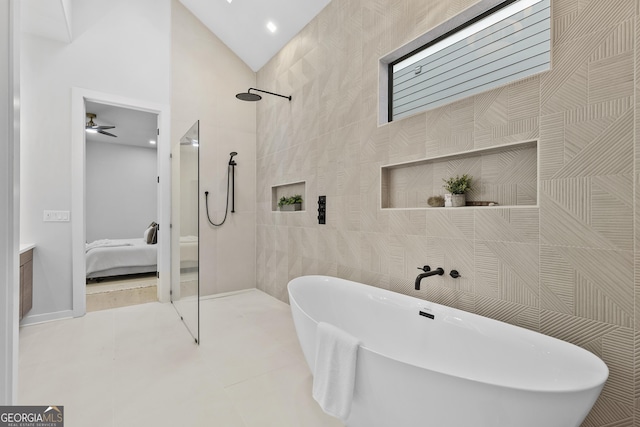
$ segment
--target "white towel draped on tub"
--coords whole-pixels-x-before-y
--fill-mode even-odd
[[[313,397],[325,412],[344,421],[348,418],[351,408],[355,382],[357,352],[359,345],[359,341],[344,331],[327,323],[319,322],[317,326],[316,337],[316,344],[315,363],[313,383]]]

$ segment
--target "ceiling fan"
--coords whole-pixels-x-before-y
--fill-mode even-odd
[[[90,133],[98,133],[109,136],[113,137],[117,137],[117,136],[104,130],[108,129],[112,129],[116,126],[102,126],[96,125],[93,119],[97,117],[96,114],[90,113],[86,113],[86,117],[90,120],[86,123],[85,130]]]

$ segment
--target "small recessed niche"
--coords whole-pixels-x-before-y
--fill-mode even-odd
[[[390,209],[430,208],[427,201],[430,196],[444,195],[443,180],[453,176],[466,174],[472,176],[472,191],[467,193],[467,202],[492,202],[499,206],[538,206],[538,141],[526,141],[427,158],[415,161],[383,166],[381,168],[381,209]]]
[[[278,206],[278,202],[281,197],[290,197],[296,195],[301,195],[303,200],[301,208],[301,211],[294,211],[297,212],[302,212],[306,210],[306,181],[298,181],[300,182],[295,182],[276,185],[272,187],[272,211],[279,211]]]

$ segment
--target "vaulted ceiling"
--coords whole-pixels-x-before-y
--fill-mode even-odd
[[[245,62],[253,71],[257,71],[279,51],[332,0],[178,0],[189,10],[213,33]],[[72,26],[74,0],[21,0],[23,30],[69,44],[73,39]],[[272,32],[266,27],[270,22],[277,28]]]

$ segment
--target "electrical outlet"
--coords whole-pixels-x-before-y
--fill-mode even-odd
[[[70,222],[70,211],[62,211],[44,210],[43,221],[46,222]]]

